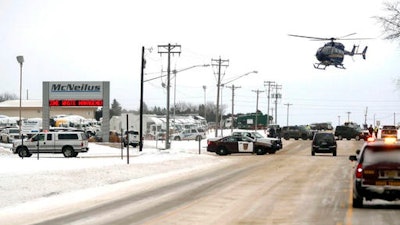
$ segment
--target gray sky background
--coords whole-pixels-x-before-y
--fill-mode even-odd
[[[235,90],[235,112],[254,112],[256,107],[256,94],[252,90],[265,90],[264,81],[275,81],[282,86],[282,98],[278,103],[278,123],[285,126],[287,122],[287,107],[283,104],[290,103],[289,124],[304,124],[329,121],[336,125],[345,122],[349,116],[351,121],[363,124],[365,112],[368,106],[367,123],[372,124],[374,120],[387,124],[393,124],[396,113],[400,122],[400,94],[395,84],[399,76],[400,62],[399,43],[381,40],[381,29],[373,16],[383,15],[383,1],[347,0],[327,1],[321,0],[287,1],[265,1],[261,0],[239,1],[226,1],[204,0],[200,1],[158,0],[135,1],[77,0],[0,0],[0,91],[19,95],[19,66],[16,60],[16,55],[24,55],[25,59],[23,70],[23,99],[29,92],[29,99],[41,99],[42,81],[111,81],[111,99],[117,99],[125,109],[139,109],[141,47],[153,48],[152,52],[147,51],[146,79],[160,75],[160,71],[167,69],[167,56],[158,54],[156,45],[180,44],[182,53],[173,57],[171,67],[178,70],[201,64],[210,64],[212,59],[229,59],[229,66],[225,71],[222,83],[254,70],[259,73],[248,75],[229,84],[242,87]],[[348,51],[354,44],[359,45],[361,50],[368,44],[367,61],[358,56],[344,58],[345,71],[330,66],[324,71],[314,69],[315,51],[325,43],[290,37],[286,34],[294,34],[323,37],[339,37],[356,32],[355,37],[366,37],[375,39],[359,41],[342,41]],[[191,69],[177,74],[176,102],[188,102],[196,105],[204,103],[203,85],[207,85],[206,102],[216,102],[216,84],[215,67]],[[157,106],[166,107],[166,91],[161,85],[165,78],[159,78],[145,84],[145,102],[150,107]],[[227,111],[231,112],[231,89],[223,89],[223,102]],[[265,113],[267,109],[267,98],[265,92],[260,94],[259,109]],[[171,89],[171,103],[173,103],[173,89]]]

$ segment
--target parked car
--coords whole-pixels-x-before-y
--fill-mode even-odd
[[[381,140],[377,140],[370,142],[365,142],[361,150],[357,150],[357,155],[353,155],[349,156],[349,160],[357,162],[353,177],[353,200],[352,204],[354,208],[359,208],[363,207],[363,200],[370,201],[374,199],[380,199],[390,201],[400,200],[400,144],[395,137],[387,138]]]
[[[21,140],[17,140],[13,142],[12,151],[15,154],[17,154],[21,157],[30,157],[34,153],[62,153],[66,157],[75,157],[81,152],[85,152],[89,151],[87,135],[83,132],[39,132],[33,136],[29,139]]]
[[[335,137],[332,132],[316,132],[314,136],[312,143],[311,150],[311,155],[314,156],[316,152],[317,153],[330,153],[334,156],[338,155],[337,154],[337,144],[335,138]]]
[[[198,141],[204,139],[206,139],[206,132],[201,128],[192,128],[190,129],[186,129],[178,133],[172,134],[171,137],[172,140],[178,140],[176,141],[185,140],[194,140]]]
[[[128,145],[130,145],[134,147],[137,147],[139,145],[140,141],[139,132],[137,131],[132,130],[128,131],[125,131],[125,134],[123,138],[123,142],[125,147]]]
[[[286,140],[290,140],[288,139],[292,138],[296,140],[299,140],[300,138],[304,140],[312,139],[313,137],[313,135],[311,131],[307,129],[303,126],[283,126],[281,130],[281,137],[282,137]]]
[[[265,137],[259,133],[255,131],[241,130],[237,130],[232,133],[232,136],[243,136],[252,138],[254,141],[263,142],[270,146],[270,148],[268,151],[268,153],[273,154],[278,150],[283,148],[283,146],[282,142],[280,138],[277,138]]]
[[[214,152],[219,155],[225,155],[233,153],[254,153],[258,155],[264,155],[270,150],[271,146],[264,142],[260,142],[248,137],[242,136],[225,136],[227,137],[212,138],[208,139],[207,144],[207,152]]]
[[[398,138],[397,137],[397,130],[396,126],[390,125],[386,125],[382,126],[381,134],[381,138],[392,137]]]
[[[11,143],[15,140],[20,138],[19,133],[19,128],[11,127],[13,128],[6,128],[1,131],[1,142],[7,143]]]
[[[348,126],[344,126],[340,125],[341,126],[336,126],[335,130],[334,135],[338,140],[342,140],[344,138],[348,140],[350,140],[354,138],[356,140],[364,139],[365,140],[367,138],[361,130],[360,128],[352,127]]]

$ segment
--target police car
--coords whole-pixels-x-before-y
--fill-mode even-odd
[[[390,201],[400,200],[400,141],[393,137],[383,139],[375,140],[373,138],[369,138],[367,142],[365,142],[361,150],[357,150],[357,155],[353,155],[349,156],[349,160],[357,162],[354,173],[353,198],[353,207],[358,208],[363,207],[363,200],[370,201],[374,199],[380,199]]]
[[[258,155],[263,155],[271,150],[271,145],[267,143],[263,142],[259,142],[249,137],[243,136],[232,135],[230,136],[215,138],[211,138],[207,140],[207,152],[214,152],[219,155],[225,155],[233,153],[254,153]]]

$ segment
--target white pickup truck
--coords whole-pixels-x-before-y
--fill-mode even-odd
[[[125,148],[128,145],[130,145],[134,147],[137,147],[139,145],[140,141],[139,133],[138,131],[130,130],[129,131],[125,131],[125,136],[123,137],[123,141]]]
[[[62,153],[66,157],[75,157],[81,152],[87,152],[89,149],[87,136],[82,132],[40,132],[28,139],[21,140],[17,140],[13,142],[12,151],[15,154],[17,154],[21,157],[30,157],[34,153]]]

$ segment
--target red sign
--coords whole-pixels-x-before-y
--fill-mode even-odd
[[[103,106],[103,100],[49,100],[49,105],[50,107],[55,106],[61,106],[65,107],[72,106],[91,106],[95,107],[99,106]]]

